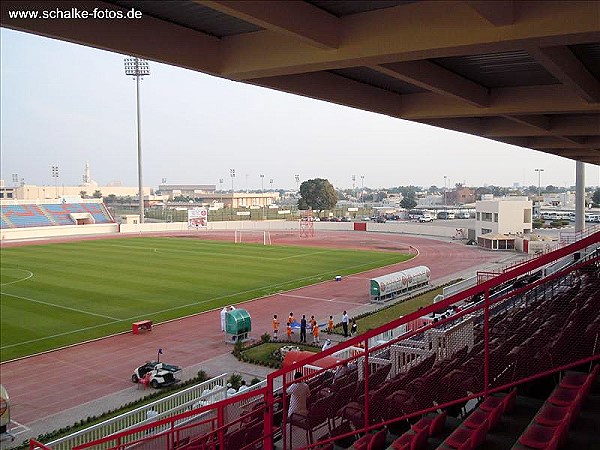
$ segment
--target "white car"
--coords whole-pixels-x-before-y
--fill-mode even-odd
[[[147,361],[146,363],[135,369],[131,379],[133,383],[138,383],[139,381],[147,376],[149,377],[148,383],[155,389],[163,386],[167,386],[181,381],[173,376],[175,373],[181,371],[181,367],[155,361]]]
[[[431,222],[433,221],[433,217],[426,215],[424,215],[418,218],[419,222]]]

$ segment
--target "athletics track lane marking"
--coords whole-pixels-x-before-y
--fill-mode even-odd
[[[311,300],[322,301],[340,303],[356,305],[363,306],[364,304],[362,303],[350,302],[339,300],[335,297],[331,299],[320,298],[305,296],[289,294],[276,294],[278,295],[287,297],[298,298],[306,299]]]

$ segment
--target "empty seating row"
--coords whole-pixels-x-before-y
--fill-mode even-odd
[[[512,449],[518,450],[537,449],[556,449],[564,445],[567,439],[569,428],[577,419],[582,403],[588,395],[600,371],[600,365],[596,365],[590,374],[568,373],[561,381],[538,412]]]

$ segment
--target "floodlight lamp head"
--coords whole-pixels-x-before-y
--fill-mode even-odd
[[[125,74],[129,76],[146,76],[150,75],[149,65],[147,60],[142,59],[135,57],[127,57],[124,61]]]

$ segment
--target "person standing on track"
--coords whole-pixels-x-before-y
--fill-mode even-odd
[[[332,334],[334,329],[334,322],[333,317],[331,314],[329,317],[327,329],[327,334]]]
[[[224,307],[221,311],[220,315],[221,321],[221,331],[224,332],[225,332],[226,326],[226,319],[227,307]]]
[[[306,331],[307,323],[305,315],[303,315],[301,320],[300,327],[300,342],[306,343]]]
[[[313,343],[314,344],[318,344],[319,342],[319,326],[315,319],[314,320],[314,316],[312,316],[312,320],[311,321],[312,325]]]
[[[342,324],[344,335],[344,337],[348,337],[348,328],[349,318],[347,313],[344,309],[342,319]]]
[[[278,333],[279,325],[280,323],[278,319],[277,314],[274,314],[272,323],[273,327],[273,340],[278,340]]]

